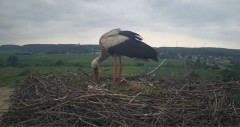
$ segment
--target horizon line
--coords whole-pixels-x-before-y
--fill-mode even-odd
[[[100,45],[98,44],[83,44],[79,43],[75,44],[75,43],[70,44],[66,43],[50,44],[44,43],[39,43],[35,44],[25,44],[21,45],[15,44],[0,44],[0,46],[10,45],[14,46],[18,46],[33,45]],[[190,47],[182,46],[182,47],[178,45],[179,46],[162,46],[158,47],[152,46],[154,48],[214,48],[225,49],[229,49],[240,50],[240,49],[229,48],[223,47],[206,47],[208,46],[204,47]]]

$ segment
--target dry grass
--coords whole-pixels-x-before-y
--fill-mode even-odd
[[[8,97],[12,94],[13,88],[5,87],[0,87],[0,118],[4,113],[5,112],[6,112],[8,108],[8,103],[5,101],[10,98]]]

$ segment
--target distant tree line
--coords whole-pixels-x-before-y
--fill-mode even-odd
[[[86,53],[90,52],[99,51],[99,46],[97,45],[84,45],[66,44],[28,44],[30,45],[25,45],[21,46],[17,45],[4,45],[0,46],[0,51],[10,51],[8,50],[14,51],[31,52],[45,52],[50,54],[63,53],[69,53],[67,52],[76,53]]]
[[[176,58],[180,55],[184,57],[193,55],[197,56],[198,55],[205,57],[207,56],[222,57],[233,57],[240,58],[240,50],[233,49],[217,48],[191,48],[173,47],[159,47],[161,48],[156,48],[160,55],[160,57],[165,58]]]
[[[53,54],[72,53],[90,53],[99,52],[100,50],[99,46],[97,45],[88,45],[70,44],[30,44],[21,46],[15,45],[4,45],[0,46],[0,51],[12,50],[16,51],[27,52],[45,52],[49,54]],[[161,58],[176,58],[180,55],[184,57],[186,56],[195,55],[200,55],[204,57],[206,56],[225,57],[235,57],[240,58],[240,50],[233,49],[217,48],[193,48],[173,47],[158,47],[160,48],[155,48]]]

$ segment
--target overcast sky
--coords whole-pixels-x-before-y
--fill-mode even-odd
[[[218,47],[240,49],[240,0],[0,0],[0,45],[7,44],[16,44],[20,45],[27,44],[45,43],[54,44],[65,43],[76,44],[98,44],[100,36],[104,33],[112,29],[117,28],[134,31],[143,36],[145,42],[150,45],[156,47],[168,46],[189,47]]]

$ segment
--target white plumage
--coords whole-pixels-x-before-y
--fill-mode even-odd
[[[129,38],[125,36],[121,35],[118,34],[120,30],[121,29],[116,29],[112,30],[103,35],[102,36],[100,39],[100,45],[104,47],[105,50],[106,48],[106,50],[112,47],[124,42],[124,41],[129,40]]]

